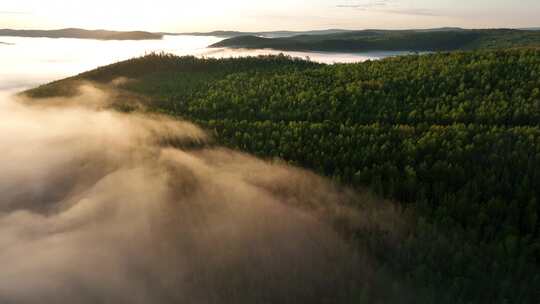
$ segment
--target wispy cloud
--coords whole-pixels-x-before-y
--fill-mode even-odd
[[[372,0],[370,1],[349,1],[346,3],[337,5],[338,8],[350,8],[354,9],[365,10],[384,7],[387,7],[394,0]]]
[[[444,15],[437,11],[421,8],[408,8],[400,7],[399,3],[395,0],[367,0],[365,1],[349,1],[346,3],[335,5],[339,8],[350,9],[365,11],[378,12],[385,13],[406,15],[427,16],[442,16]]]
[[[386,9],[388,10],[382,10],[383,12],[395,14],[409,15],[424,16],[444,16],[444,14],[439,13],[435,11],[426,9],[394,9],[396,10],[390,9]]]

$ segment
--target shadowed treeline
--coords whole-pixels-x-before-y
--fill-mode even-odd
[[[392,51],[410,51],[425,52],[467,50],[494,48],[533,47],[540,47],[540,32],[527,30],[505,29],[467,29],[453,28],[447,29],[443,28],[430,30],[371,30],[340,32],[318,35],[298,35],[290,37],[270,38],[246,35],[229,38],[215,44],[210,47],[219,47],[260,49],[267,48],[285,51],[312,51],[345,52]]]

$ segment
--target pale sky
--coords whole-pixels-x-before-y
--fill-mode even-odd
[[[339,28],[353,29],[380,28],[390,29],[399,28],[425,28],[449,26],[457,26],[469,28],[504,27],[540,27],[540,0],[302,0],[273,0],[269,1],[251,0],[199,0],[193,1],[171,0],[92,0],[88,1],[68,0],[0,0],[0,28],[37,29],[48,29],[70,27],[79,27],[91,29],[101,28],[119,30],[173,31],[177,32],[223,30],[259,31],[268,30],[297,30]]]

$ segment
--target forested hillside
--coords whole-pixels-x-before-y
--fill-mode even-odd
[[[210,47],[248,48],[252,49],[269,48],[278,50],[348,52],[383,51],[417,51],[421,52],[440,51],[463,50],[535,46],[540,46],[540,32],[534,31],[505,29],[468,30],[449,28],[451,29],[429,30],[372,30],[354,31],[317,35],[298,35],[290,37],[274,38],[266,38],[254,35],[247,35],[230,38],[217,43]]]
[[[151,97],[150,109],[198,122],[212,132],[219,143],[267,158],[277,157],[333,178],[338,182],[360,188],[366,188],[395,201],[415,218],[415,226],[400,243],[397,250],[387,250],[375,240],[369,246],[389,269],[400,274],[396,282],[417,287],[419,303],[537,303],[540,299],[540,108],[540,49],[513,49],[504,50],[461,52],[399,57],[356,64],[321,65],[284,56],[229,59],[201,59],[163,55],[152,55],[119,63],[29,91],[36,98],[74,92],[64,89],[70,81],[87,80],[105,83],[122,76],[137,80],[124,84],[123,89]]]

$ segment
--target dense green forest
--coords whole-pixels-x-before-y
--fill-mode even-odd
[[[415,303],[538,303],[540,299],[540,87],[540,49],[511,49],[444,53],[398,57],[355,64],[322,65],[285,56],[226,59],[203,59],[156,54],[115,64],[32,90],[29,95],[39,97],[73,94],[68,83],[89,80],[105,84],[120,76],[137,80],[123,85],[126,91],[150,97],[149,109],[196,121],[212,132],[218,143],[268,158],[279,158],[333,178],[336,182],[371,191],[396,201],[406,213],[414,214],[414,226],[395,248],[388,248],[376,237],[367,243],[385,268],[398,274],[387,293],[398,292],[397,286],[414,286]],[[365,235],[352,231],[352,239],[361,242]]]
[[[249,48],[257,49],[266,48],[291,51],[315,51],[348,52],[371,51],[437,51],[468,50],[486,48],[500,48],[534,46],[540,46],[540,32],[523,30],[503,29],[469,30],[461,29],[443,29],[439,30],[367,30],[315,35],[297,35],[292,37],[268,38],[251,35],[230,38],[212,45],[211,47]]]

